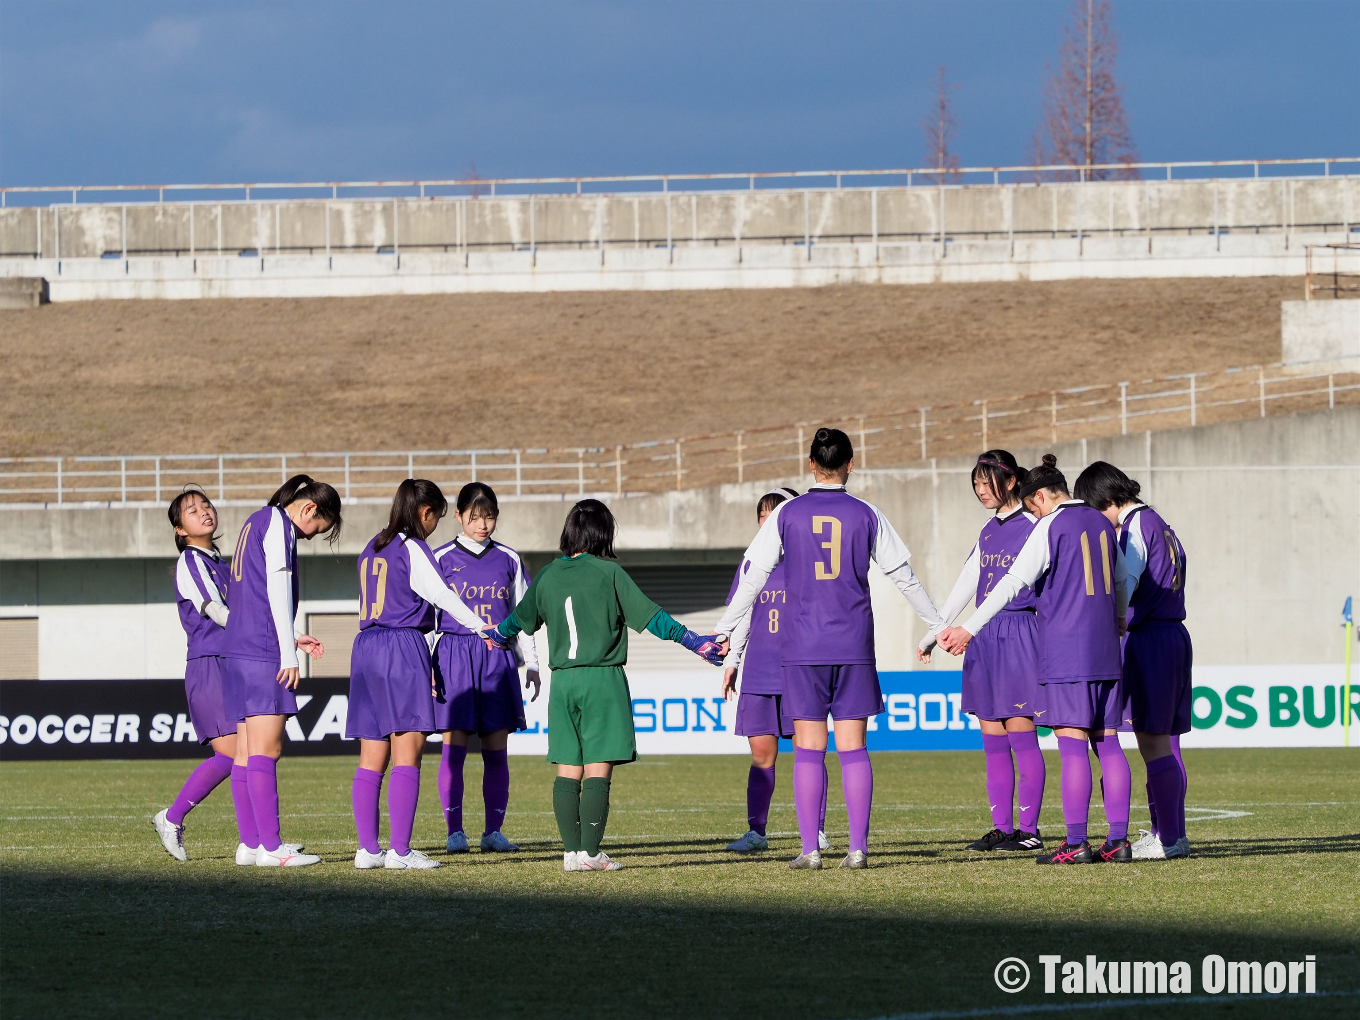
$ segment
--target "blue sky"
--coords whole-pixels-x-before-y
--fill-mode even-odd
[[[473,161],[483,177],[915,166],[926,160],[922,128],[937,66],[945,64],[956,83],[957,152],[965,166],[1023,162],[1038,118],[1045,62],[1054,62],[1069,0],[1012,2],[823,2],[819,0],[583,3],[328,2],[314,3],[33,2],[0,0],[0,184],[37,184],[442,177],[462,175]],[[1126,105],[1138,150],[1149,161],[1360,154],[1360,109],[1350,63],[1360,31],[1360,3],[1355,0],[1114,0]]]

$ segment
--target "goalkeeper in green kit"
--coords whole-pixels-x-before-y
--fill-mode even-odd
[[[564,871],[612,871],[621,867],[600,850],[608,813],[612,766],[637,760],[630,690],[624,670],[628,646],[627,628],[676,642],[718,667],[728,648],[716,635],[702,636],[688,630],[643,594],[614,558],[615,519],[608,507],[597,499],[578,501],[567,515],[560,542],[561,556],[540,570],[516,608],[489,636],[508,643],[522,631],[534,634],[544,623],[548,626],[550,679],[548,760],[558,765],[553,795],[554,810],[564,846]]]

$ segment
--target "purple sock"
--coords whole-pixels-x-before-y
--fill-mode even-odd
[[[252,755],[248,757],[247,777],[250,799],[260,843],[266,851],[277,851],[281,845],[279,807],[276,770],[278,761],[265,755]]]
[[[1059,736],[1058,741],[1062,767],[1061,774],[1063,813],[1067,833],[1066,844],[1073,846],[1079,845],[1087,840],[1087,822],[1092,790],[1092,782],[1087,741],[1083,738],[1074,738]]]
[[[867,851],[873,792],[873,770],[867,747],[838,752],[842,775],[843,793],[845,800],[849,824],[849,851]]]
[[[467,749],[465,745],[443,744],[437,782],[441,805],[446,823],[447,835],[463,829],[462,808],[464,785],[463,772]]]
[[[749,769],[747,794],[748,824],[750,829],[764,836],[767,828],[769,808],[776,783],[776,769],[772,767],[765,769],[752,764]]]
[[[1013,752],[1017,777],[1017,804],[1019,811],[1019,828],[1025,832],[1037,833],[1045,786],[1046,772],[1043,755],[1039,747],[1037,732],[1033,730],[1008,732],[1007,738]]]
[[[818,850],[818,830],[817,821],[819,805],[825,802],[826,791],[825,750],[812,750],[795,746],[794,781],[795,805],[803,853],[810,853]]]
[[[184,817],[222,782],[231,777],[233,762],[232,757],[216,752],[213,757],[201,762],[186,781],[167,813],[167,820],[176,825],[182,824]]]
[[[1175,821],[1179,815],[1178,805],[1182,798],[1183,787],[1178,764],[1171,754],[1147,763],[1147,783],[1150,796],[1160,818],[1164,820],[1157,836],[1165,846],[1174,844],[1185,832],[1175,830]]]
[[[484,765],[483,786],[483,794],[485,807],[485,834],[502,829],[508,803],[510,783],[507,749],[491,750],[483,749],[481,753]]]
[[[249,791],[247,766],[233,764],[231,771],[231,789],[237,822],[240,842],[251,849],[257,848],[260,842]]]
[[[1015,788],[1015,770],[1012,762],[1010,742],[1006,734],[993,735],[983,733],[982,738],[985,754],[986,776],[986,790],[994,827],[1008,834],[1014,834],[1013,803]]]
[[[352,786],[352,806],[359,844],[365,851],[374,854],[381,852],[379,837],[379,802],[383,776],[382,772],[357,767]]]
[[[394,766],[391,770],[391,777],[388,790],[388,803],[390,826],[390,845],[392,850],[401,857],[410,851],[410,841],[418,803],[420,783],[420,770],[418,766]]]
[[[1181,792],[1178,802],[1178,830],[1181,837],[1186,835],[1186,822],[1185,813],[1186,795],[1188,788],[1188,776],[1181,752],[1180,743],[1180,735],[1172,734],[1170,740],[1173,754],[1178,764],[1181,777]]]
[[[819,832],[824,832],[826,828],[827,800],[829,792],[829,777],[825,762],[825,757],[823,757],[822,778],[822,796],[818,826]]]
[[[1094,740],[1102,771],[1101,788],[1104,808],[1109,826],[1108,839],[1114,841],[1127,838],[1128,823],[1130,811],[1132,777],[1130,767],[1116,734],[1098,738]]]

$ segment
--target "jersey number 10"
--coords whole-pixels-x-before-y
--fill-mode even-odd
[[[369,560],[365,558],[360,561],[359,570],[361,588],[360,595],[360,621],[367,619],[376,620],[380,617],[384,607],[388,563],[383,557],[375,556],[372,561],[371,578],[368,569]],[[372,598],[368,593],[370,579],[375,579],[375,583]]]

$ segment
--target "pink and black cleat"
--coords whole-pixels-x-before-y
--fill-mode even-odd
[[[1097,859],[1088,842],[1084,841],[1078,845],[1071,845],[1065,841],[1051,853],[1036,858],[1036,863],[1042,865],[1061,865],[1094,863]]]
[[[1133,858],[1132,848],[1129,840],[1125,838],[1117,840],[1107,840],[1095,853],[1097,862],[1131,862]]]

